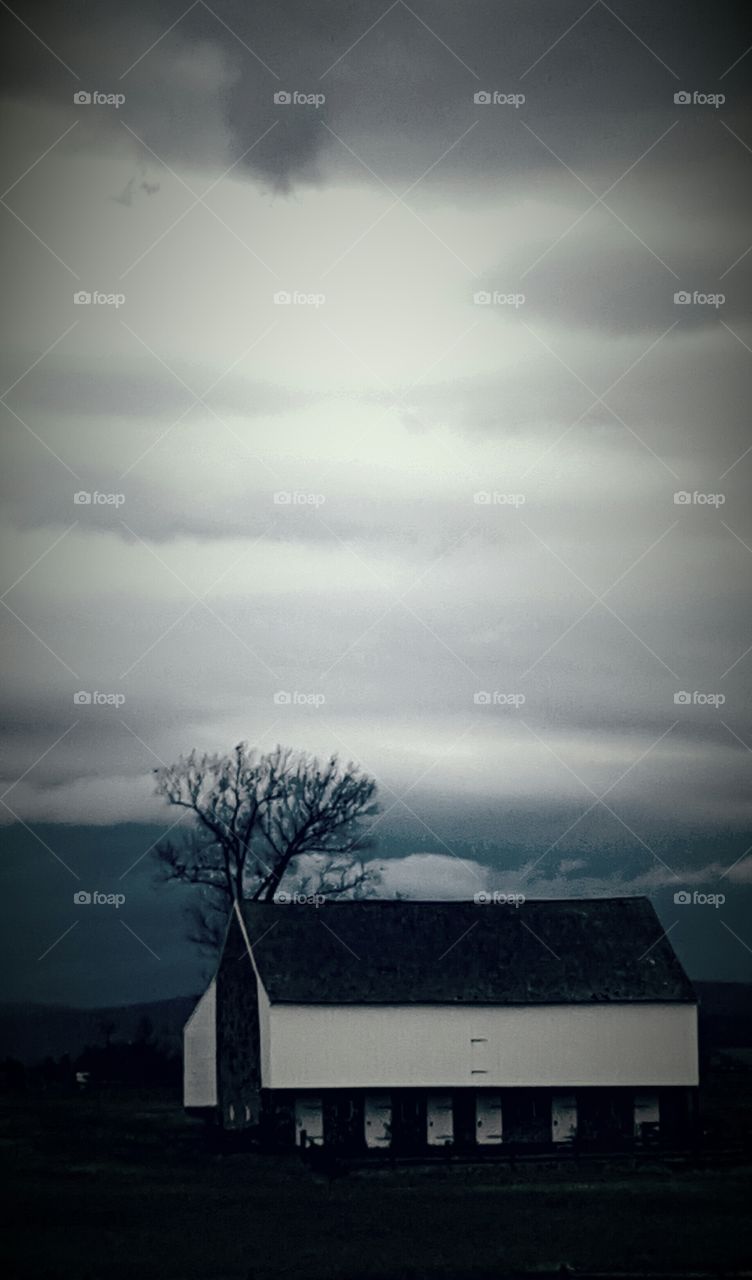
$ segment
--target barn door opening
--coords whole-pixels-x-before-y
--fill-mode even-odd
[[[476,1100],[476,1142],[481,1145],[491,1145],[500,1144],[503,1140],[502,1112],[501,1093],[478,1093]]]
[[[304,1133],[306,1144],[322,1145],[324,1136],[322,1100],[320,1096],[297,1096],[295,1100],[295,1139],[296,1145],[302,1145]]]
[[[451,1094],[437,1094],[429,1093],[426,1102],[426,1121],[427,1143],[431,1146],[446,1146],[452,1144],[454,1139],[454,1129],[453,1102]]]
[[[650,1145],[658,1141],[660,1129],[660,1108],[658,1095],[654,1093],[637,1093],[634,1099],[634,1136],[640,1142],[646,1145]]]
[[[392,1123],[392,1113],[391,1098],[389,1094],[366,1094],[364,1104],[364,1126],[366,1146],[371,1149],[386,1148],[391,1145]]]
[[[552,1100],[552,1115],[551,1140],[555,1143],[572,1143],[577,1136],[577,1103],[575,1094],[554,1094]]]

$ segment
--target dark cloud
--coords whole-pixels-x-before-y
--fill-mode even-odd
[[[506,177],[522,169],[551,173],[559,163],[524,131],[519,120],[542,127],[545,142],[573,167],[612,164],[619,174],[672,123],[675,90],[718,91],[718,80],[749,46],[752,23],[744,6],[728,0],[712,13],[701,3],[656,6],[641,0],[623,13],[597,4],[584,19],[577,0],[542,0],[533,7],[521,0],[482,0],[474,5],[471,23],[463,7],[448,0],[429,6],[386,6],[379,0],[357,4],[339,0],[313,7],[301,0],[282,5],[266,0],[249,10],[237,0],[216,5],[217,18],[200,2],[184,14],[177,4],[118,6],[75,3],[63,11],[45,1],[22,6],[23,21],[80,77],[80,85],[29,33],[22,37],[8,12],[2,18],[15,55],[7,70],[6,92],[16,98],[59,102],[84,83],[127,93],[127,120],[165,160],[207,160],[213,126],[199,111],[223,121],[232,138],[232,161],[276,120],[277,128],[242,161],[247,170],[277,187],[322,180],[332,166],[368,176],[321,125],[322,118],[379,174],[413,181],[480,115],[481,123],[470,146],[456,147],[436,176],[441,183],[470,174],[481,185],[488,174]],[[471,99],[478,89],[526,93],[525,109],[476,107]],[[273,94],[280,90],[326,94],[325,108],[274,105]],[[731,71],[722,83],[734,114],[744,107],[743,73]],[[100,118],[103,129],[112,123],[112,113]]]
[[[744,325],[748,314],[750,291],[750,269],[744,262],[726,281],[720,278],[727,263],[729,249],[715,239],[706,246],[704,262],[698,248],[673,251],[665,230],[657,247],[640,245],[615,222],[606,233],[588,245],[586,235],[579,250],[553,251],[549,259],[516,286],[525,290],[525,318],[561,327],[576,326],[617,337],[635,334],[657,336],[679,322],[684,332],[703,329],[718,329],[721,319],[732,325]],[[489,280],[489,288],[510,292],[508,275]],[[655,252],[669,254],[666,266],[656,260]],[[545,252],[549,245],[542,244],[540,252]]]

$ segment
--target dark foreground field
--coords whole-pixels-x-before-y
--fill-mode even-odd
[[[562,1262],[581,1270],[727,1273],[749,1269],[750,1168],[670,1169],[657,1161],[637,1172],[628,1161],[572,1170],[528,1166],[512,1171],[500,1165],[353,1172],[332,1182],[310,1174],[299,1162],[245,1154],[217,1156],[206,1149],[201,1129],[185,1120],[173,1097],[130,1095],[3,1100],[0,1133],[10,1225],[3,1237],[2,1276],[38,1280],[270,1280],[278,1277],[350,1280],[369,1277],[498,1278],[527,1270],[557,1270]]]

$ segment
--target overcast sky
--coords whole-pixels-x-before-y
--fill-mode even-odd
[[[5,294],[2,347],[4,716],[0,760],[6,852],[3,870],[13,997],[90,1004],[195,990],[200,968],[183,943],[180,895],[153,888],[149,847],[172,818],[153,796],[152,769],[188,750],[281,743],[355,760],[379,779],[384,814],[375,830],[385,893],[466,897],[488,886],[540,896],[649,892],[693,976],[751,979],[750,616],[752,438],[749,425],[752,124],[748,91],[752,19],[737,6],[511,0],[329,3],[165,3],[3,7],[6,71],[2,217]],[[125,893],[120,910],[76,907],[74,892]],[[726,896],[723,905],[673,903],[678,890]],[[77,692],[117,697],[76,703]]]

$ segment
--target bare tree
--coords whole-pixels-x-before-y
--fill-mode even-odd
[[[198,898],[191,908],[191,938],[203,947],[215,948],[234,899],[273,900],[284,877],[292,878],[299,858],[318,869],[319,885],[315,890],[330,896],[361,893],[374,877],[355,856],[373,844],[365,822],[377,813],[375,781],[353,764],[342,766],[334,754],[324,764],[314,757],[279,746],[263,755],[240,743],[228,755],[191,753],[170,766],[156,770],[157,793],[171,805],[184,809],[193,821],[181,839],[163,840],[155,850],[162,878],[198,887]]]
[[[296,887],[302,894],[318,894],[330,898],[342,897],[361,898],[367,896],[381,879],[380,872],[373,867],[366,865],[359,859],[335,857],[317,858],[307,869],[302,869],[296,878]]]

